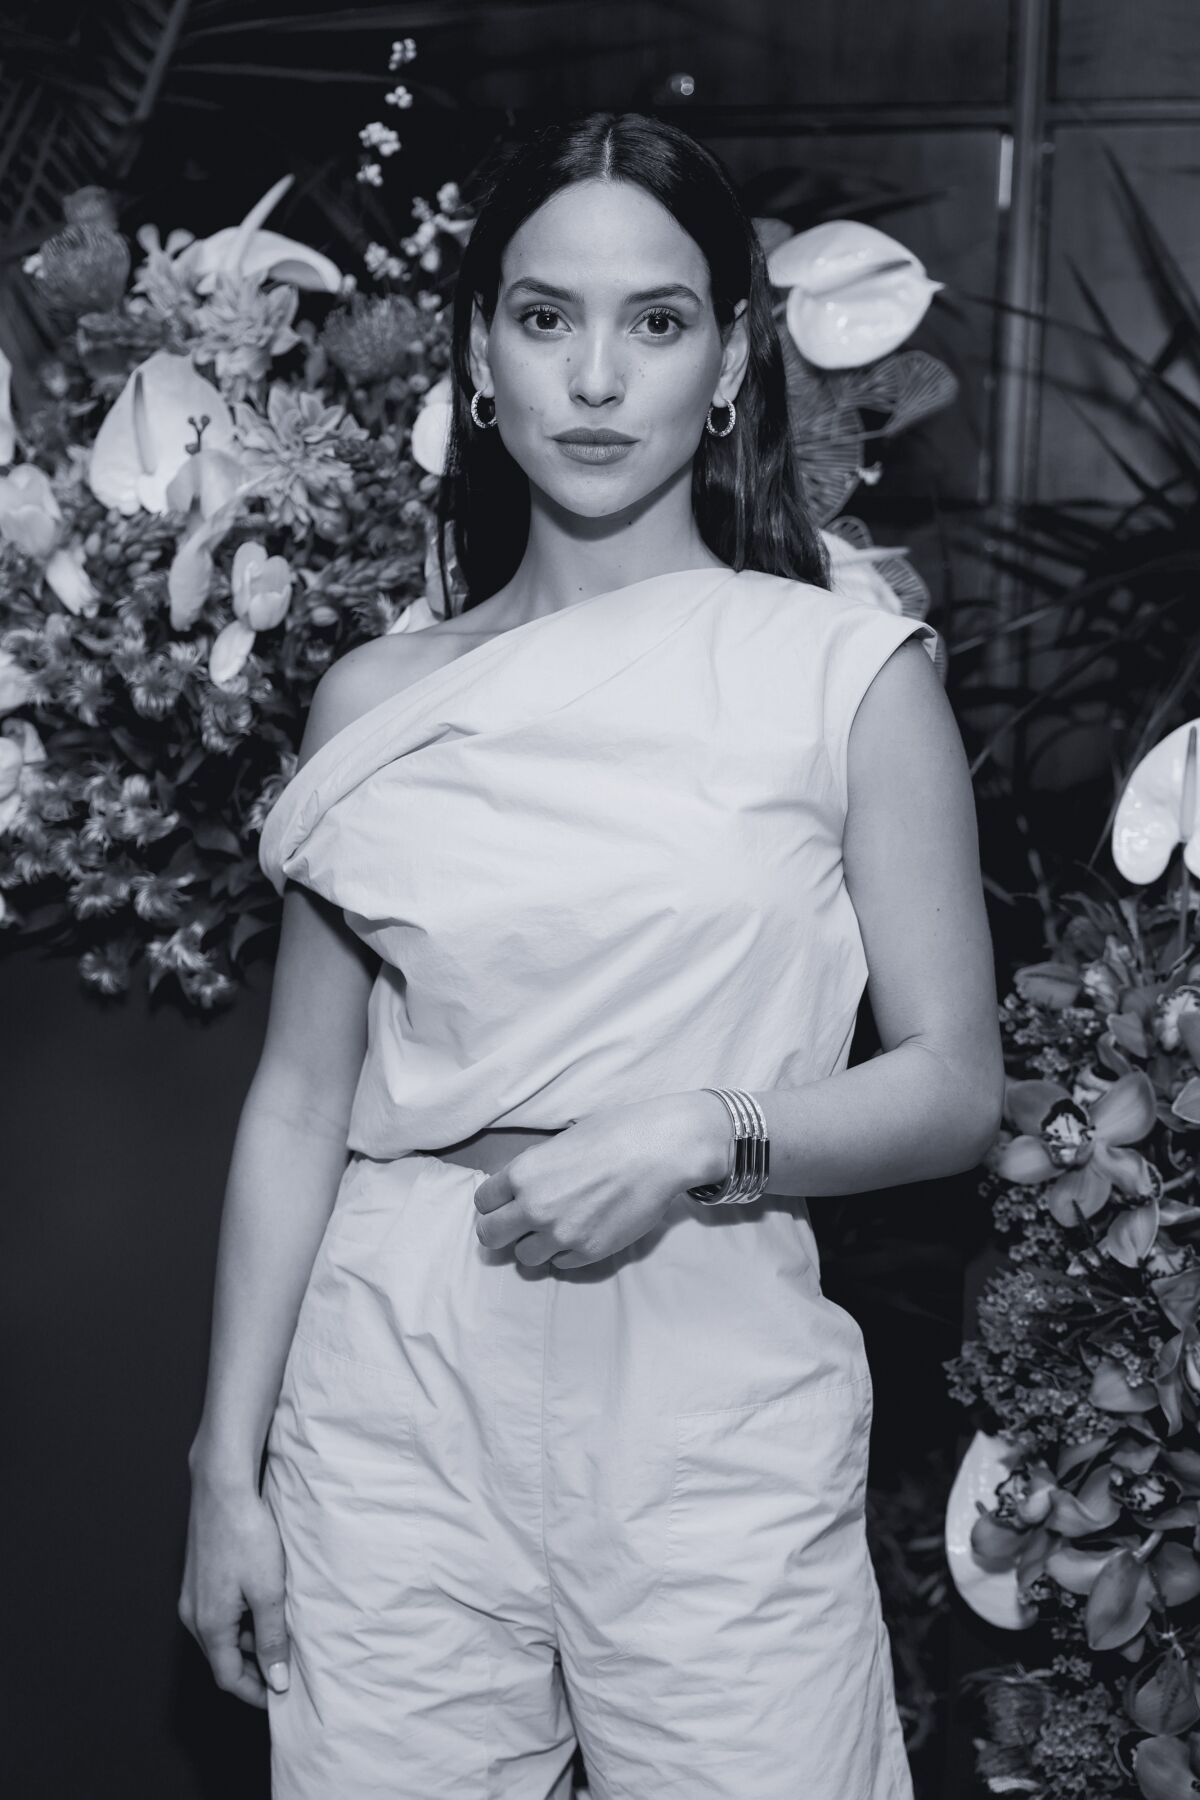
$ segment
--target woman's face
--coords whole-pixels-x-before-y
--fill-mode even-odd
[[[494,397],[498,430],[505,447],[535,486],[568,511],[595,518],[635,505],[689,465],[698,447],[709,407],[735,398],[746,365],[745,305],[723,345],[713,309],[707,265],[698,245],[655,198],[635,184],[595,179],[573,184],[548,200],[516,232],[503,252],[499,293],[490,329],[476,307],[472,333],[472,368],[477,387]],[[579,442],[590,433],[621,439],[620,443]]]

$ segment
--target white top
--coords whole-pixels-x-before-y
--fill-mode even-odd
[[[326,740],[282,791],[263,824],[259,862],[278,891],[292,878],[334,902],[382,961],[369,1001],[369,1042],[352,1107],[347,1148],[380,1160],[447,1146],[491,1125],[557,1128],[604,1105],[713,1084],[762,1089],[819,1080],[845,1066],[867,972],[863,945],[842,872],[849,728],[863,693],[894,648],[915,635],[933,657],[938,635],[928,623],[782,577],[712,568],[654,577],[582,600],[503,632],[413,682]]]

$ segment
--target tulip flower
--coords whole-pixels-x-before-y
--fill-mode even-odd
[[[16,819],[21,809],[24,791],[28,784],[28,771],[46,759],[46,752],[38,733],[29,721],[6,718],[0,725],[0,833],[8,830]]]
[[[88,469],[88,483],[99,502],[128,516],[141,509],[160,514],[168,509],[167,489],[201,432],[204,450],[231,450],[235,440],[232,414],[218,389],[198,373],[188,357],[160,350],[135,368],[103,421],[92,447]]]
[[[86,570],[84,546],[77,542],[57,548],[48,559],[44,568],[44,579],[66,609],[77,616],[94,617],[99,608],[99,596]]]
[[[1144,886],[1162,876],[1177,845],[1183,844],[1183,862],[1192,874],[1200,877],[1200,781],[1197,770],[1197,730],[1200,719],[1193,719],[1170,732],[1141,759],[1126,782],[1115,814],[1111,837],[1111,853],[1118,870],[1127,880]]]
[[[30,675],[10,652],[0,648],[0,715],[12,711],[26,703],[32,695],[33,685]]]
[[[210,651],[209,674],[215,685],[224,687],[237,675],[250,652],[257,632],[280,624],[287,612],[293,580],[292,570],[283,556],[269,556],[260,542],[248,541],[241,544],[235,554],[231,571],[232,598],[235,617],[218,632]]]
[[[32,463],[21,463],[0,480],[0,534],[19,549],[25,556],[43,561],[51,555],[61,539],[63,516],[49,478],[41,468]]]
[[[220,274],[274,279],[303,289],[338,293],[342,287],[343,274],[329,258],[294,240],[261,228],[261,224],[292,184],[295,176],[287,174],[274,184],[238,225],[224,228],[207,238],[189,242],[174,258],[176,266],[202,295],[212,292]]]
[[[795,345],[810,363],[828,369],[859,367],[895,350],[909,337],[944,284],[929,279],[922,264],[905,247],[873,227],[853,221],[829,221],[795,235],[772,250],[766,261],[771,284],[788,290],[786,322]]]
[[[1008,1081],[1005,1111],[1019,1132],[995,1154],[994,1166],[1005,1180],[1027,1186],[1052,1180],[1046,1199],[1051,1214],[1064,1228],[1077,1224],[1076,1209],[1087,1219],[1099,1211],[1110,1198],[1114,1185],[1128,1197],[1141,1197],[1151,1191],[1151,1168],[1139,1153],[1127,1147],[1146,1137],[1156,1120],[1155,1087],[1143,1071],[1133,1071],[1118,1078],[1091,1108],[1083,1108],[1060,1084],[1047,1080]]]

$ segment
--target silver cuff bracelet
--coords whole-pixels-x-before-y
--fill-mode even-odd
[[[704,1204],[754,1201],[766,1191],[769,1175],[769,1141],[764,1113],[755,1098],[744,1090],[724,1088],[703,1088],[721,1098],[730,1116],[734,1133],[730,1171],[724,1182],[688,1188],[688,1196]]]

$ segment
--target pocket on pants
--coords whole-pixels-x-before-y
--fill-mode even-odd
[[[659,1567],[628,1569],[626,1601],[612,1651],[597,1662],[596,1675],[634,1661],[685,1668],[713,1643],[731,1648],[744,1629],[753,1640],[756,1619],[788,1611],[791,1631],[818,1630],[840,1601],[852,1609],[863,1604],[866,1474],[874,1396],[869,1372],[744,1406],[680,1412],[674,1419],[674,1474]]]

